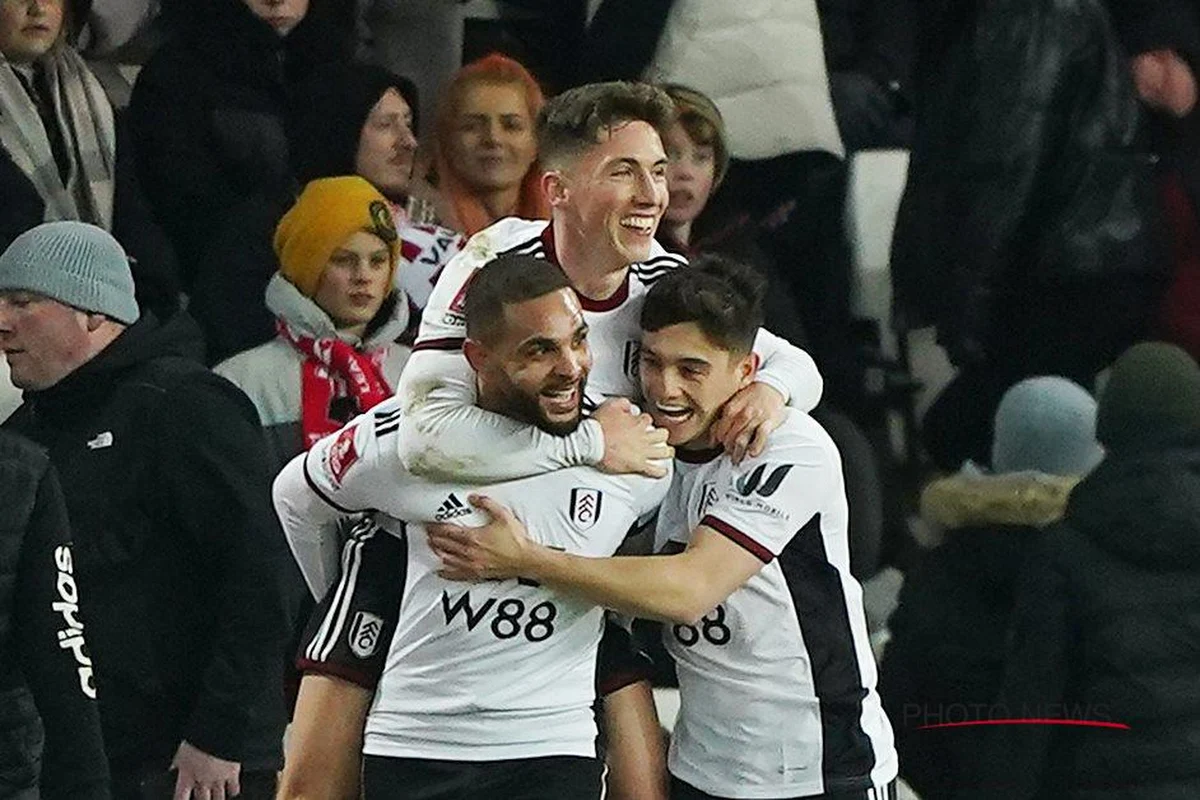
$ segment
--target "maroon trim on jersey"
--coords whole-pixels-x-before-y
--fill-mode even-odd
[[[691,449],[675,448],[675,459],[684,463],[693,464],[699,464],[708,463],[720,456],[725,452],[723,448],[719,447],[714,448],[698,449]]]
[[[594,299],[585,296],[576,289],[576,294],[583,310],[591,312],[604,312],[613,310],[621,306],[629,298],[630,270],[627,266],[623,284],[611,295],[605,299]],[[553,222],[548,223],[541,236],[545,258],[552,263],[562,268],[557,254],[553,232]]]
[[[735,527],[711,515],[706,515],[701,520],[699,524],[712,528],[749,552],[764,563],[770,563],[774,558],[774,554],[752,538]]]
[[[357,670],[339,663],[316,661],[302,657],[296,659],[296,669],[304,675],[310,675],[315,674],[335,677],[349,682],[373,692],[377,687],[380,676],[365,670]]]
[[[443,351],[460,351],[465,341],[465,338],[459,337],[446,337],[425,340],[416,342],[413,347],[413,352],[420,351],[430,350]]]

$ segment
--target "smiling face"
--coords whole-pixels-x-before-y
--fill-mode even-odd
[[[446,144],[448,160],[463,181],[474,191],[488,192],[512,189],[519,185],[538,155],[533,129],[533,120],[521,84],[477,82],[465,86],[456,106],[452,131]]]
[[[388,197],[402,196],[408,189],[412,173],[417,141],[412,129],[413,115],[410,107],[398,90],[390,88],[380,98],[371,111],[361,130],[359,144],[355,159],[355,171]]]
[[[723,349],[712,342],[695,322],[686,322],[643,333],[639,367],[643,393],[655,425],[668,430],[668,444],[686,449],[699,449],[712,446],[708,436],[709,430],[725,403],[739,391],[753,381],[757,358],[751,353],[742,354]]]
[[[493,342],[468,341],[468,355],[479,376],[481,405],[504,415],[533,424],[552,435],[567,435],[580,424],[585,385],[592,361],[587,339],[588,330],[576,294],[568,289],[560,289],[537,298],[505,306],[503,322]]]
[[[589,243],[594,250],[607,250],[614,264],[626,265],[647,259],[660,221],[668,203],[666,172],[667,160],[658,132],[648,123],[640,120],[616,124],[610,131],[601,132],[601,139],[570,164],[549,177],[548,193],[556,214],[563,215],[568,228],[578,231],[582,240]]]
[[[713,145],[697,144],[689,135],[681,123],[676,122],[667,131],[665,137],[666,150],[669,160],[667,175],[669,194],[669,205],[664,216],[666,222],[679,225],[690,223],[696,219],[703,210],[713,189],[716,163],[715,151]]]
[[[286,36],[304,19],[309,9],[309,0],[243,0],[246,6],[258,17],[269,24],[280,37]]]
[[[358,230],[334,250],[321,276],[313,301],[327,313],[337,328],[361,334],[369,322],[375,317],[391,289],[391,252],[386,243],[376,235]]]
[[[46,54],[60,37],[64,16],[64,0],[0,0],[0,51],[6,59],[16,63],[29,63]]]

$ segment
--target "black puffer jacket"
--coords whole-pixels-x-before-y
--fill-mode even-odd
[[[70,530],[58,479],[45,452],[14,434],[0,432],[0,575],[0,797],[10,800],[39,800],[58,800],[102,800],[109,797],[107,773],[89,654],[79,622],[70,545]],[[59,647],[59,630],[69,634],[70,647]]]
[[[1125,56],[1100,0],[929,0],[917,80],[917,120],[906,189],[897,220],[891,261],[899,310],[911,323],[932,322],[954,362],[961,364],[1008,355],[1058,373],[1055,350],[1078,338],[1072,358],[1101,366],[1141,334],[1160,288],[1165,264],[1159,254],[1152,158],[1144,149],[1142,122]],[[1087,371],[1090,363],[1070,372]]]
[[[1030,557],[1019,584],[1013,636],[1001,702],[1014,716],[1073,717],[1129,725],[1128,730],[1093,727],[1004,728],[985,756],[985,784],[997,797],[1096,800],[1164,800],[1200,796],[1200,572],[1200,436],[1160,446],[1146,445],[1140,452],[1112,456],[1074,490],[1063,522],[1051,530]]]
[[[930,729],[923,726],[985,718],[1002,685],[1007,635],[1014,606],[1015,585],[1024,560],[1045,526],[1059,520],[1076,479],[1030,473],[997,476],[959,474],[933,482],[922,494],[922,516],[926,523],[943,532],[946,541],[924,555],[915,568],[907,573],[896,610],[888,622],[891,634],[880,669],[879,694],[893,726],[902,776],[924,800],[951,798],[964,785],[983,737],[976,729]]]
[[[139,73],[129,108],[139,175],[156,217],[170,236],[181,261],[185,289],[189,289],[196,272],[220,254],[210,253],[209,241],[225,227],[262,201],[293,197],[296,186],[289,163],[284,121],[288,91],[317,64],[348,58],[352,52],[354,3],[337,0],[314,0],[306,17],[286,38],[280,38],[268,24],[254,16],[242,0],[175,3],[172,18],[175,32]]]
[[[203,368],[193,357],[200,338],[193,322],[181,315],[162,325],[145,315],[98,355],[49,389],[27,393],[23,404],[5,424],[46,447],[63,480],[75,544],[75,565],[93,660],[107,754],[114,774],[152,766],[165,769],[182,739],[213,755],[242,763],[244,769],[274,769],[280,764],[284,723],[282,669],[291,623],[283,580],[290,557],[272,510],[265,445],[254,406],[234,385]]]

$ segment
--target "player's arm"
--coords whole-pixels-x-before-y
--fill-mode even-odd
[[[741,390],[725,404],[711,432],[715,441],[719,442],[735,463],[741,463],[746,456],[757,457],[766,448],[767,438],[783,421],[785,406],[808,412],[819,403],[823,388],[823,381],[814,361],[808,353],[764,329],[759,329],[753,349],[760,360],[754,382]]]
[[[707,525],[699,525],[684,552],[671,556],[593,558],[552,550],[529,540],[523,525],[507,508],[484,496],[472,496],[471,502],[491,515],[493,521],[477,529],[448,525],[429,526],[431,544],[442,559],[446,578],[467,580],[518,577],[533,579],[601,606],[632,616],[691,625],[720,603],[764,566],[764,561]]]
[[[323,674],[308,674],[302,680],[288,739],[285,765],[280,781],[278,800],[356,800],[359,796],[359,776],[361,768],[362,733],[373,693],[370,689],[340,678]]]
[[[657,714],[650,683],[653,666],[648,657],[635,646],[631,633],[608,616],[597,656],[597,692],[601,698],[603,739],[606,762],[609,770],[606,782],[609,797],[613,800],[666,800],[668,783],[665,753],[666,740]]]

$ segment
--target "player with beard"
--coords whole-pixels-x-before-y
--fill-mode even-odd
[[[496,498],[467,498],[495,518],[481,528],[463,528],[457,520],[430,527],[431,544],[447,561],[445,575],[476,580],[520,576],[626,614],[665,621],[663,642],[678,666],[681,704],[669,755],[673,800],[779,799],[878,800],[894,798],[897,763],[891,728],[875,690],[876,670],[868,640],[860,586],[850,573],[847,528],[848,513],[839,454],[826,432],[808,415],[793,409],[769,437],[762,453],[739,464],[720,449],[714,430],[724,405],[753,379],[758,360],[750,348],[761,316],[762,279],[747,266],[711,257],[664,278],[651,290],[642,312],[641,381],[655,422],[667,430],[676,452],[676,473],[657,520],[656,545],[662,556],[589,558],[551,549],[523,533],[524,515]]]
[[[616,665],[596,667],[604,613],[590,603],[564,598],[529,580],[466,586],[441,579],[420,520],[473,520],[466,496],[480,489],[505,500],[528,522],[530,535],[547,546],[587,556],[610,556],[633,528],[655,512],[670,479],[605,474],[586,466],[485,487],[422,481],[404,469],[398,454],[401,402],[394,397],[287,465],[275,484],[276,509],[310,587],[316,589],[342,573],[312,619],[299,660],[304,677],[291,732],[281,797],[354,797],[362,751],[362,787],[366,799],[598,798],[603,794],[603,761],[597,757],[593,704],[598,676],[603,690],[620,689]],[[545,260],[515,255],[495,260],[479,272],[464,300],[470,321],[463,351],[474,372],[479,406],[555,436],[569,435],[581,423],[584,391],[591,364],[587,326],[577,297],[563,272]],[[659,739],[647,696],[628,722],[617,718],[624,746],[645,742],[638,767],[646,774],[639,797],[657,797],[661,787]],[[341,520],[363,512],[338,565],[321,559]],[[630,425],[648,429],[650,416],[625,413]]]

